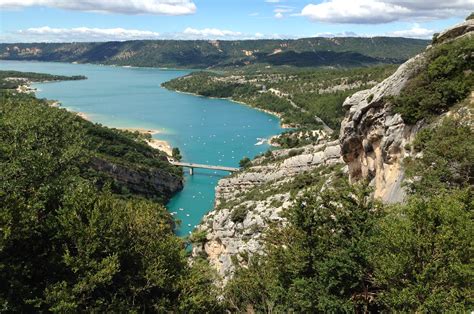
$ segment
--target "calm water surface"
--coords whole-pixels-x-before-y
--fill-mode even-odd
[[[64,107],[74,111],[85,112],[93,121],[112,127],[139,127],[161,130],[160,134],[154,136],[166,140],[174,147],[180,147],[184,161],[207,164],[237,167],[240,159],[245,156],[252,157],[268,149],[267,144],[255,145],[259,138],[268,138],[273,135],[281,133],[278,119],[265,113],[225,100],[205,98],[173,92],[160,87],[161,83],[191,72],[184,70],[166,70],[147,68],[129,68],[93,65],[85,65],[57,63],[0,61],[0,69],[36,72],[64,75],[86,75],[88,80],[35,84],[38,89],[37,96],[60,101]],[[186,173],[184,189],[171,199],[167,207],[182,224],[177,231],[177,235],[187,235],[209,210],[213,207],[215,185],[227,173],[196,169],[193,177]]]

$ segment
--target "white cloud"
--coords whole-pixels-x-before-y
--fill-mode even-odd
[[[317,33],[313,36],[316,37],[324,37],[328,38],[341,37],[365,37],[367,36],[363,36],[356,34],[358,33],[347,31],[344,32],[334,33],[329,32]]]
[[[279,3],[282,1],[280,0],[265,0],[266,3]]]
[[[314,21],[335,23],[374,24],[383,23],[387,23],[400,20],[413,19],[435,19],[446,18],[458,15],[467,15],[470,11],[474,10],[474,0],[454,0],[450,1],[428,0],[419,1],[397,0],[330,0],[317,4],[309,4],[305,6],[300,14]]]
[[[240,32],[238,32],[227,30],[223,30],[215,28],[211,28],[197,29],[189,27],[184,30],[183,34],[193,36],[197,38],[207,38],[205,39],[214,38],[234,37],[238,37],[242,35],[244,35]]]
[[[133,14],[146,14],[169,15],[183,15],[196,13],[196,6],[192,0],[0,0],[0,8],[19,8],[33,6],[39,6],[81,11],[108,13]]]
[[[386,34],[389,36],[402,37],[415,38],[420,38],[424,39],[431,38],[435,31],[421,27],[420,26],[419,24],[414,24],[412,28],[411,29],[394,31]]]
[[[161,39],[188,40],[231,40],[254,39],[279,39],[294,38],[297,36],[278,34],[265,34],[258,32],[252,34],[214,28],[209,28],[199,29],[188,27],[181,32],[169,33],[162,33],[146,30],[140,30],[117,28],[106,28],[108,29],[83,27],[71,28],[54,28],[47,26],[31,28],[10,32],[0,34],[0,42],[9,43],[44,42],[93,42],[116,41],[137,40],[146,39],[150,40]]]
[[[10,42],[80,42],[103,41],[119,41],[145,39],[158,39],[161,35],[156,32],[130,29],[116,28],[110,28],[106,29],[82,27],[74,28],[53,28],[46,26],[42,27],[32,28],[17,31],[13,33],[2,35],[0,38],[1,41]]]
[[[278,19],[279,19],[283,18],[285,13],[291,13],[294,9],[294,8],[289,6],[279,5],[272,11],[275,13],[274,17]]]
[[[274,16],[274,17],[278,19],[281,19],[285,16],[280,12],[276,12]]]

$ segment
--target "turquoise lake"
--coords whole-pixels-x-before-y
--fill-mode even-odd
[[[267,138],[282,132],[278,118],[260,111],[227,100],[207,98],[173,92],[159,86],[164,82],[188,74],[188,70],[166,70],[150,68],[129,68],[82,64],[5,61],[0,61],[0,69],[35,72],[64,75],[86,75],[88,80],[35,84],[38,97],[59,100],[65,108],[73,111],[84,112],[92,121],[111,127],[129,127],[155,129],[162,133],[153,136],[167,141],[174,147],[179,147],[183,156],[183,161],[197,163],[235,167],[244,156],[252,157],[267,150],[268,144],[256,145],[260,138]],[[228,173],[196,169],[192,177],[186,170],[184,189],[172,198],[167,207],[181,223],[176,233],[181,236],[187,235],[209,210],[213,208],[215,187],[220,179]]]

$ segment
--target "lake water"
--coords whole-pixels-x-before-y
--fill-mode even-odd
[[[35,72],[63,75],[86,75],[88,80],[35,84],[38,97],[59,100],[66,109],[86,113],[91,120],[112,127],[136,127],[160,130],[162,132],[154,137],[166,140],[174,147],[179,147],[183,156],[183,161],[214,165],[237,167],[239,160],[245,156],[252,157],[267,150],[267,144],[255,145],[259,138],[267,138],[282,132],[277,118],[263,112],[226,100],[205,98],[173,92],[160,87],[161,83],[191,72],[184,70],[165,70],[150,68],[128,68],[107,66],[57,63],[0,61],[0,69]],[[177,230],[177,234],[182,236],[187,235],[209,210],[213,208],[215,187],[219,179],[228,174],[195,168],[194,176],[190,176],[186,171],[184,189],[171,199],[167,207],[181,223]]]

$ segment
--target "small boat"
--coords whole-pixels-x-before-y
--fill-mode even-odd
[[[183,211],[185,209],[183,208],[179,208],[180,211]]]
[[[263,145],[267,140],[268,139],[262,138],[257,138],[258,142],[255,144],[253,145],[258,146]]]

